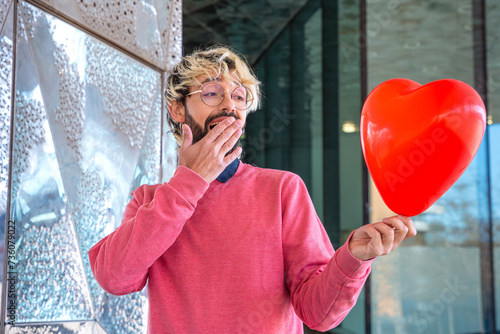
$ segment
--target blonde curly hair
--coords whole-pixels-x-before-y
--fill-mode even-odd
[[[173,100],[184,104],[187,94],[189,93],[190,87],[202,84],[196,79],[201,76],[207,76],[210,78],[221,78],[225,80],[233,80],[230,76],[235,74],[243,86],[248,88],[253,98],[253,102],[247,113],[257,110],[260,106],[261,100],[260,82],[256,77],[243,56],[241,56],[227,47],[219,46],[215,46],[202,50],[197,50],[191,54],[184,57],[169,73],[166,83],[165,97],[167,105],[170,106]],[[167,111],[167,121],[179,146],[182,144],[182,124],[174,120],[171,116],[169,111]]]

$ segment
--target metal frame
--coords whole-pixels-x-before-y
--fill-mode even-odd
[[[366,0],[360,0],[359,6],[360,18],[360,34],[359,38],[360,44],[360,65],[361,69],[360,73],[361,87],[361,105],[363,105],[368,95],[368,82],[367,59],[367,14],[366,9],[367,7]],[[365,225],[370,223],[369,183],[369,175],[366,163],[364,163],[364,158],[362,158],[363,163],[362,168],[363,201],[363,224]],[[365,298],[364,302],[365,310],[365,334],[372,334],[371,325],[371,276],[366,280],[365,287]]]
[[[493,218],[491,185],[489,129],[487,124],[482,146],[477,153],[477,157],[480,160],[478,168],[478,196],[486,196],[486,200],[479,200],[479,241],[480,259],[481,295],[483,319],[483,326],[485,333],[496,333],[496,314],[495,310],[496,306],[495,293],[493,235]],[[485,0],[472,0],[473,42],[474,86],[482,99],[488,111],[487,48],[486,29]]]

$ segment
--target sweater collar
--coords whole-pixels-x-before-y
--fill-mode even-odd
[[[225,183],[230,179],[233,177],[237,170],[240,162],[238,158],[237,158],[225,168],[225,169],[217,178],[218,181],[224,183]]]

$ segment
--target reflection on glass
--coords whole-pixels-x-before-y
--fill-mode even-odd
[[[495,298],[497,305],[500,301],[500,231],[500,152],[497,145],[494,143],[500,143],[500,123],[496,123],[489,126],[488,130],[490,147],[490,174],[491,196],[493,227],[494,257],[494,265],[495,289]],[[500,311],[498,306],[496,309],[496,313],[497,329],[500,325]]]
[[[0,33],[2,32],[4,24],[7,20],[7,18],[9,11],[10,5],[11,7],[12,0],[0,0]]]
[[[339,48],[338,57],[339,79],[338,90],[339,102],[338,129],[339,153],[340,211],[340,244],[344,243],[352,231],[363,224],[363,174],[362,167],[364,162],[362,157],[359,130],[359,125],[361,106],[361,71],[359,43],[360,1],[343,0],[338,2],[338,38]],[[365,333],[365,327],[365,298],[363,290],[355,306],[342,323],[342,327],[355,333]]]
[[[178,154],[176,149],[177,145],[176,141],[169,127],[166,123],[166,118],[164,118],[162,142],[162,161],[161,165],[162,171],[162,177],[161,182],[168,182],[173,175],[177,166]]]
[[[360,53],[358,49],[359,31],[358,24],[360,19],[359,14],[359,1],[344,1],[339,2],[339,44],[341,48],[339,55],[339,117],[338,121],[339,127],[338,131],[339,135],[340,192],[343,196],[340,196],[342,243],[347,239],[351,232],[363,223],[362,170],[363,165],[359,132],[359,125],[361,105],[360,65],[359,61]]]
[[[161,96],[159,91],[158,91],[150,118],[143,144],[142,145],[142,150],[134,177],[134,181],[131,188],[132,191],[142,184],[154,184],[159,183],[160,173],[160,157],[161,135]]]
[[[500,2],[493,0],[485,0],[486,7],[485,11],[486,19],[486,28],[487,34],[486,38],[487,48],[487,78],[488,100],[488,113],[489,115],[488,124],[500,123],[500,40],[500,31],[499,27],[500,17]],[[500,326],[500,323],[496,323]]]
[[[182,41],[182,32],[183,34],[182,26],[182,1],[178,0],[158,0],[156,1],[158,12],[158,16],[159,28],[161,32],[162,48],[164,59],[163,68],[170,69],[181,60],[182,50],[183,46]]]
[[[476,157],[467,170],[451,189],[423,214],[413,217],[418,233],[416,237],[406,241],[396,252],[378,259],[373,266],[371,281],[372,332],[376,334],[389,333],[465,333],[480,332],[482,327],[481,280],[478,228],[479,202],[486,195],[479,192],[478,181],[478,169],[485,161]],[[432,6],[426,1],[410,1],[402,3],[372,2],[367,3],[368,73],[370,90],[383,81],[397,77],[403,77],[425,84],[436,79],[451,78],[462,80],[473,86],[473,70],[472,9],[470,1],[456,1],[446,0]],[[370,190],[371,221],[375,222],[386,216],[392,215],[380,198],[372,183]]]
[[[137,333],[146,331],[147,299],[145,292],[120,297],[108,295],[99,287],[90,270],[87,253],[91,246],[115,229],[120,223],[131,189],[145,182],[154,183],[159,182],[161,126],[160,74],[48,14],[25,2],[19,2],[19,12],[16,84],[17,91],[15,115],[14,166],[11,213],[18,227],[16,255],[19,274],[17,304],[17,323],[91,319],[97,319],[109,333]],[[68,324],[24,327],[29,331],[81,333],[104,331],[94,322]]]
[[[11,218],[16,231],[15,238],[16,245],[15,254],[15,266],[9,266],[9,271],[16,274],[15,299],[9,294],[9,304],[16,303],[16,322],[51,321],[91,318],[91,304],[80,256],[72,226],[71,216],[67,209],[66,198],[43,105],[37,98],[36,90],[17,93],[15,108],[14,150],[13,165],[14,170],[11,202]],[[27,42],[18,38],[19,43]]]
[[[305,109],[310,109],[311,117],[310,123],[311,131],[311,197],[315,206],[319,218],[323,220],[323,134],[323,101],[321,92],[323,88],[322,73],[322,55],[323,51],[321,42],[322,40],[322,10],[320,7],[309,19],[304,25],[305,73],[304,79],[305,83],[306,104]]]
[[[81,24],[120,45],[129,51],[145,59],[163,69],[166,60],[166,56],[162,48],[163,40],[168,37],[170,23],[167,6],[171,7],[171,1],[162,1],[157,7],[157,2],[145,0],[129,1],[125,0],[99,1],[84,1],[76,0],[64,1],[42,0]],[[160,18],[164,20],[161,31],[159,26]]]
[[[13,148],[13,176],[11,200],[11,218],[16,231],[14,240],[16,245],[13,262],[9,262],[8,270],[16,275],[15,298],[9,293],[8,305],[16,305],[16,319],[6,318],[17,322],[54,321],[91,318],[91,302],[73,227],[71,214],[68,210],[66,197],[47,118],[29,49],[27,37],[22,20],[18,20],[17,51],[15,121]]]
[[[442,0],[438,2],[408,0],[410,1],[370,1],[367,5],[367,29],[366,36],[368,47],[368,86],[369,92],[378,84],[389,79],[403,77],[424,84],[434,80],[446,78],[453,78],[472,84],[472,63],[473,59],[472,46],[472,2],[468,0]]]

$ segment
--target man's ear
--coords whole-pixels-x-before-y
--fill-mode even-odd
[[[176,100],[172,101],[168,107],[171,117],[176,121],[180,123],[185,123],[185,109],[184,105],[180,102]]]

